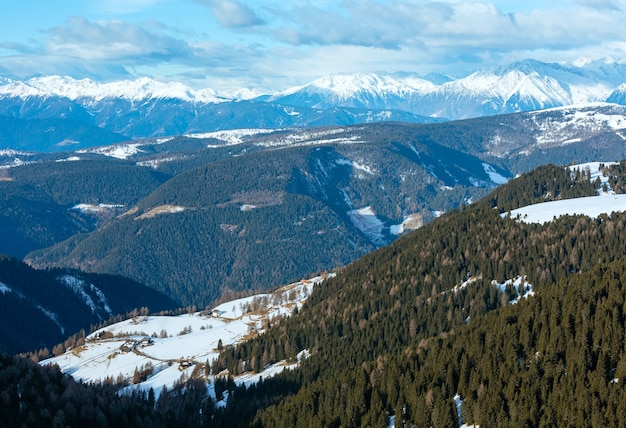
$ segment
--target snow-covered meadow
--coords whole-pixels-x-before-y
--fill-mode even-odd
[[[602,164],[607,165],[615,164],[615,162],[591,162],[582,164],[575,165],[568,167],[572,171],[577,170],[589,172],[590,178],[593,181],[599,178],[602,185],[607,186],[607,190],[599,189],[598,195],[594,196],[552,201],[530,205],[513,210],[507,213],[502,214],[503,217],[508,216],[523,222],[530,223],[546,223],[565,215],[584,215],[594,218],[602,214],[610,214],[614,212],[619,212],[626,211],[626,195],[619,194],[615,194],[610,187],[608,178],[602,174],[600,167]]]
[[[272,293],[256,295],[220,304],[211,310],[197,311],[175,316],[141,315],[100,329],[87,336],[85,344],[70,350],[59,356],[43,361],[42,364],[57,364],[64,373],[84,382],[102,383],[108,379],[113,381],[122,380],[132,383],[136,371],[146,370],[148,374],[143,381],[129,385],[126,390],[140,389],[146,391],[152,388],[157,398],[164,387],[171,388],[177,381],[189,379],[197,365],[210,363],[219,356],[220,349],[235,345],[264,332],[267,322],[283,316],[290,316],[296,308],[300,309],[315,287],[334,273],[297,282],[283,287]],[[250,384],[274,375],[282,370],[296,367],[300,359],[309,355],[301,351],[295,363],[280,362],[264,368],[259,374],[246,373],[234,378],[236,384]],[[210,385],[212,376],[208,376],[207,381]]]

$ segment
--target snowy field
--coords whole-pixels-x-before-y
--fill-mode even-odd
[[[315,286],[334,273],[323,277],[319,276],[285,286],[272,293],[256,295],[224,303],[210,310],[174,316],[141,316],[108,326],[94,332],[87,337],[85,345],[70,350],[60,356],[43,361],[42,364],[57,364],[63,372],[85,382],[101,383],[107,379],[132,381],[136,370],[142,370],[149,366],[149,374],[144,381],[130,385],[127,389],[153,389],[157,397],[164,387],[171,388],[177,381],[187,379],[191,376],[196,365],[210,363],[219,356],[219,348],[237,345],[263,332],[268,320],[291,315],[296,307],[300,309],[313,290]],[[246,373],[234,379],[237,384],[250,384],[258,381],[259,377],[268,378],[285,369],[297,367],[298,363],[280,362],[267,367],[259,374]],[[302,352],[297,359],[306,358],[309,354]]]
[[[595,196],[548,202],[523,207],[504,214],[503,217],[509,215],[513,218],[528,223],[544,223],[549,222],[564,215],[586,215],[593,218],[605,213],[610,214],[614,212],[626,211],[626,195],[602,195],[600,196]]]
[[[602,214],[610,214],[614,212],[619,212],[626,211],[626,195],[616,195],[609,186],[607,191],[599,190],[598,196],[585,197],[540,203],[531,205],[513,210],[508,213],[502,214],[502,217],[510,216],[510,217],[526,223],[538,223],[542,224],[548,222],[565,215],[584,215],[594,218]],[[603,164],[606,166],[616,164],[616,162],[590,162],[582,164],[567,167],[572,171],[579,170],[582,172],[589,171],[592,182],[599,178],[602,185],[609,185],[609,179],[600,172],[600,165]]]

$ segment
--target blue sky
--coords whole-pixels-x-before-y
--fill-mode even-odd
[[[245,87],[260,91],[279,90],[308,82],[325,74],[382,71],[390,72],[403,71],[425,74],[435,72],[461,77],[475,70],[529,58],[550,62],[573,61],[583,58],[593,60],[610,56],[619,59],[626,59],[626,2],[613,0],[498,1],[348,0],[288,1],[270,0],[248,1],[226,0],[65,0],[58,2],[22,0],[4,4],[0,28],[0,75],[21,78],[35,74],[57,74],[107,81],[147,76],[164,81],[180,81],[194,88],[212,88],[223,94]]]

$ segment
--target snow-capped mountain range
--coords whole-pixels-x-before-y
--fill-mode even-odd
[[[158,98],[175,99],[189,102],[212,103],[222,102],[229,100],[217,96],[214,90],[210,89],[194,90],[178,82],[163,83],[145,77],[130,81],[120,81],[108,83],[101,83],[88,79],[75,79],[65,76],[41,76],[22,81],[7,79],[0,80],[0,96],[25,98],[34,97],[47,97],[56,96],[66,98],[70,100],[88,100],[99,101],[109,98],[117,98],[138,101]]]
[[[439,82],[409,74],[384,75],[370,74],[361,74],[326,76],[301,87],[291,89],[267,98],[271,101],[295,105],[305,105],[320,108],[327,108],[334,105],[350,107],[405,110],[416,114],[453,119],[460,119],[494,114],[509,113],[592,102],[605,101],[626,81],[626,63],[608,59],[603,61],[591,62],[576,66],[543,63],[535,60],[522,61],[494,69],[478,71],[464,78]]]
[[[542,109],[595,102],[626,104],[626,61],[606,60],[566,65],[527,60],[492,69],[479,71],[458,80],[437,75],[421,76],[409,73],[361,73],[324,76],[303,86],[260,96],[250,89],[243,89],[235,95],[221,96],[213,89],[196,90],[177,82],[163,83],[146,78],[108,83],[100,83],[87,79],[77,80],[69,77],[53,76],[34,77],[23,81],[0,77],[0,115],[18,119],[41,119],[60,118],[77,120],[132,138],[164,136],[244,128],[267,128],[340,125],[385,121],[424,122],[446,119],[452,120]]]

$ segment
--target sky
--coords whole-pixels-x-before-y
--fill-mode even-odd
[[[487,1],[361,0],[313,1],[257,0],[64,0],[57,2],[38,0],[21,0],[4,3],[0,23],[0,76],[22,79],[33,75],[63,75],[100,81],[131,80],[146,76],[157,80],[182,82],[195,89],[210,88],[224,95],[245,87],[259,92],[278,91],[305,84],[326,74],[365,72],[412,72],[420,74],[441,73],[458,79],[478,70],[529,58],[550,62],[571,62],[611,57],[621,60],[626,58],[626,0],[501,0]]]

